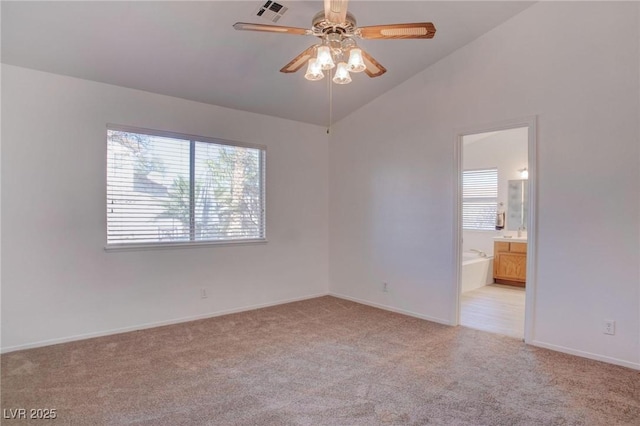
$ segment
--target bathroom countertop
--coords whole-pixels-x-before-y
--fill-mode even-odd
[[[526,237],[509,237],[501,236],[499,237],[493,237],[494,241],[511,242],[520,242],[524,243],[528,242]]]

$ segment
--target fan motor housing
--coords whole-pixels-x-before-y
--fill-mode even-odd
[[[354,16],[348,12],[346,14],[345,22],[338,24],[332,23],[326,20],[324,11],[319,11],[314,17],[312,21],[313,32],[317,35],[321,35],[331,33],[349,34],[349,35],[353,34],[356,28],[356,21]]]

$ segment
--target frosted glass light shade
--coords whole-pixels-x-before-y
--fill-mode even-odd
[[[348,71],[357,73],[364,71],[366,68],[362,55],[361,49],[357,48],[352,48],[350,51],[348,65]]]
[[[339,84],[349,84],[352,80],[350,76],[349,72],[347,68],[347,63],[343,62],[339,62],[333,80],[334,83]]]
[[[322,70],[327,70],[331,69],[335,67],[331,54],[329,46],[319,46],[317,49],[317,60],[320,65]]]
[[[528,179],[528,175],[529,175],[527,168],[523,168],[525,169],[520,170],[520,175],[521,179]]]
[[[312,81],[316,81],[320,80],[324,78],[324,74],[322,71],[321,67],[316,58],[311,58],[308,62],[308,66],[305,75],[305,79]]]

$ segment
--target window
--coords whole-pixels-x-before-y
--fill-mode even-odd
[[[495,230],[497,207],[498,183],[498,178],[497,167],[492,169],[466,170],[463,173],[463,229],[474,230]]]
[[[107,133],[107,247],[119,246],[175,244],[190,244],[206,242],[239,242],[265,239],[265,147],[237,146],[228,142],[177,134],[109,126]]]

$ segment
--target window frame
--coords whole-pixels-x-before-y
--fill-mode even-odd
[[[104,251],[128,251],[154,249],[189,248],[233,245],[262,244],[267,243],[267,225],[266,194],[267,178],[266,173],[267,145],[240,142],[168,131],[107,123],[105,135],[104,191],[105,208],[108,204],[108,161],[109,157],[108,150],[108,131],[115,131],[140,134],[159,137],[183,140],[192,143],[200,142],[235,147],[257,149],[261,151],[261,160],[259,166],[259,171],[261,182],[261,204],[263,219],[263,230],[261,238],[217,240],[203,240],[163,242],[115,243],[108,243],[108,223],[107,208],[104,209],[104,234],[105,242]],[[190,180],[194,171],[194,157],[189,158]]]
[[[463,169],[462,174],[461,197],[461,227],[462,231],[483,232],[495,232],[495,221],[499,206],[499,171],[498,167],[482,167],[484,168]],[[464,174],[468,172],[482,172],[495,171],[496,182],[495,211],[493,218],[493,225],[490,229],[478,228],[466,228],[465,226],[464,215],[465,199],[481,200],[480,199],[492,200],[495,197],[464,197]]]

